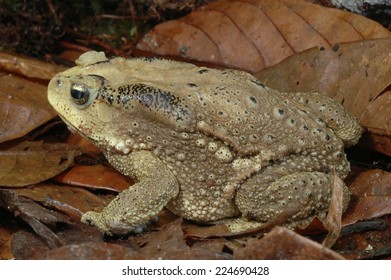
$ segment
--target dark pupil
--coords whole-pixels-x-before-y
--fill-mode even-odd
[[[87,88],[85,86],[76,84],[74,85],[72,85],[71,90],[71,92],[70,92],[74,102],[79,105],[83,105],[84,104],[88,101],[89,97],[89,92]]]

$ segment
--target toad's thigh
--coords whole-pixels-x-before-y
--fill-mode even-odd
[[[272,221],[278,224],[282,224],[286,222],[303,221],[311,219],[321,213],[326,213],[330,202],[333,179],[332,175],[320,172],[297,172],[283,176],[272,182],[268,182],[264,181],[262,185],[258,184],[263,180],[257,180],[257,178],[252,178],[242,185],[237,192],[235,199],[236,204],[244,217],[263,222],[268,222]],[[345,186],[344,197],[345,204],[347,204],[349,195]]]

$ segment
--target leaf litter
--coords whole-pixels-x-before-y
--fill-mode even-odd
[[[144,234],[130,236],[122,240],[104,240],[102,235],[94,228],[81,224],[77,218],[86,208],[82,206],[84,198],[88,207],[99,209],[106,202],[105,198],[106,194],[101,191],[95,192],[97,195],[73,186],[68,186],[68,183],[82,184],[73,179],[69,181],[64,181],[58,185],[35,184],[35,188],[19,188],[15,190],[22,196],[8,195],[2,195],[15,198],[6,199],[6,203],[18,205],[26,200],[29,196],[41,204],[66,214],[71,219],[71,223],[53,219],[48,225],[27,219],[28,224],[40,234],[40,238],[30,232],[23,230],[13,234],[12,250],[16,259],[57,259],[61,258],[72,259],[140,259],[163,258],[172,259],[199,258],[203,259],[258,258],[283,259],[341,259],[340,255],[312,241],[284,228],[276,228],[262,238],[263,233],[254,238],[249,236],[236,237],[224,236],[224,229],[221,225],[209,226],[201,226],[181,220],[165,211],[160,215],[160,221],[149,226]],[[354,19],[349,24],[362,31],[360,36],[389,36],[384,30],[377,25],[353,16],[348,21]],[[381,206],[379,210],[374,210],[372,215],[365,216],[364,210],[355,220],[371,219],[371,217],[388,217],[389,211],[385,206]],[[289,9],[301,15],[311,16],[311,12],[300,10],[307,5],[301,1],[290,1]],[[230,15],[234,9],[227,6],[221,7],[215,6],[213,11]],[[216,41],[217,51],[223,53],[227,54],[235,49],[226,45],[222,52],[217,48],[229,42]],[[360,192],[353,192],[353,202],[367,196]],[[388,92],[384,90],[374,94],[376,102]],[[378,197],[377,204],[387,205],[387,201],[380,195],[372,195]],[[179,50],[183,53],[192,51],[190,47],[184,46]],[[350,214],[349,210],[344,216],[343,224],[346,225]],[[331,11],[337,15],[343,17],[347,16],[345,12]],[[38,210],[32,211],[40,217],[46,216]],[[251,32],[251,26],[245,23],[240,23]],[[271,4],[267,9],[278,8],[278,4]],[[365,113],[376,115],[376,108]],[[332,40],[327,39],[328,43],[325,49],[331,46]],[[317,20],[315,15],[309,26],[316,26],[312,21]],[[79,200],[72,201],[72,193],[74,197],[79,196]],[[292,43],[291,39],[283,37],[285,41]],[[228,22],[223,15],[222,22]],[[276,56],[275,61],[283,59]],[[232,65],[238,69],[243,66]],[[378,176],[387,176],[387,172]],[[238,1],[221,1],[234,3]],[[239,50],[242,55],[247,52]],[[373,82],[375,86],[379,86],[377,82]],[[349,88],[348,84],[344,84],[345,88]],[[286,241],[279,246],[281,240]],[[293,53],[301,50],[296,48]],[[245,1],[254,3],[260,1]],[[339,239],[333,249],[339,244]],[[274,1],[280,3],[288,1]],[[246,19],[245,13],[241,16]],[[381,181],[380,185],[387,184]],[[52,192],[51,188],[58,189]],[[225,9],[224,12],[217,9]],[[205,48],[206,44],[200,44]],[[82,178],[82,174],[76,177]],[[39,207],[35,206],[26,209]],[[312,13],[316,15],[313,9]],[[255,69],[259,69],[259,65]]]

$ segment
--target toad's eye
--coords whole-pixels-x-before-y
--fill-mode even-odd
[[[90,95],[88,88],[81,84],[72,84],[70,92],[73,102],[77,105],[84,105],[89,101]]]

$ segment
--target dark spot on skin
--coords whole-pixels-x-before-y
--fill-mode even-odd
[[[325,47],[321,46],[320,49],[321,51],[325,50]]]
[[[338,45],[340,44],[335,44],[332,48],[332,50],[336,52],[337,51],[338,51],[340,46]]]
[[[278,109],[278,113],[281,115],[283,115],[284,114],[284,110],[282,109]]]
[[[267,135],[268,140],[272,141],[276,139],[277,138],[273,135],[269,135],[271,134]]]
[[[198,74],[201,74],[208,73],[208,69],[202,69],[198,71]]]
[[[113,103],[114,99],[113,95],[109,95],[107,99],[108,102],[111,106]]]
[[[140,57],[139,59],[146,62],[151,62],[158,59],[159,58],[153,57]]]
[[[150,110],[155,110],[160,111],[172,116],[177,120],[183,120],[189,113],[187,106],[183,104],[180,98],[171,93],[167,91],[161,90],[157,88],[143,84],[130,84],[126,85],[122,85],[116,88],[117,93],[116,96],[116,100],[118,104],[122,103],[123,105],[128,104],[129,106],[132,101],[136,101]],[[107,100],[111,105],[113,100],[113,95],[110,95]]]
[[[255,105],[257,102],[257,101],[255,97],[251,96],[249,97],[252,103],[253,102]]]
[[[188,83],[187,85],[190,87],[197,87],[197,85],[193,83]]]

